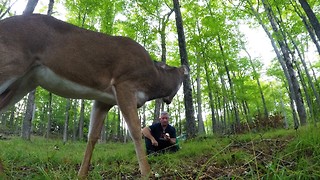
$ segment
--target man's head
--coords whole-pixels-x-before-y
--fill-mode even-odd
[[[160,119],[159,117],[161,125],[164,127],[166,127],[169,123],[169,116],[168,112],[164,111],[160,113]]]

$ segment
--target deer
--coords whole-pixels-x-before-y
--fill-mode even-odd
[[[0,21],[0,112],[3,112],[16,103],[32,90],[39,86],[53,93],[66,98],[83,99],[93,100],[92,111],[91,111],[87,145],[85,150],[84,155],[78,174],[81,179],[87,177],[95,144],[99,138],[106,114],[114,105],[118,106],[126,122],[133,141],[139,165],[139,169],[142,177],[150,176],[151,170],[142,142],[141,125],[138,115],[137,109],[148,101],[161,98],[166,104],[170,104],[189,72],[189,68],[184,65],[177,67],[170,66],[164,63],[153,61],[145,48],[141,45],[128,37],[120,36],[112,36],[78,27],[50,16],[38,14],[20,15],[9,17]]]

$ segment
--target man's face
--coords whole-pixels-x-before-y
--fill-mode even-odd
[[[167,115],[161,115],[160,120],[161,125],[163,126],[167,126],[169,122],[169,116]]]

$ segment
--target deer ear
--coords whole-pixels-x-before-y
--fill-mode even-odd
[[[153,61],[155,65],[161,68],[166,69],[167,67],[167,66],[164,62],[160,61],[154,61],[156,60]]]
[[[184,75],[188,75],[189,73],[189,69],[186,65],[182,65],[182,67],[184,70]]]
[[[161,68],[166,69],[167,65],[163,62],[159,62],[158,64]]]

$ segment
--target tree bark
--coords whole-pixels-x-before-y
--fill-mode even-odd
[[[264,109],[264,114],[265,118],[268,118],[269,115],[268,110],[267,108],[265,99],[264,94],[262,90],[262,88],[260,82],[259,77],[257,77],[257,73],[258,74],[254,66],[251,56],[248,51],[244,48],[244,49],[247,54],[248,55],[250,64],[253,70],[254,76],[254,80],[255,78],[259,89],[260,94]]]
[[[296,7],[299,5],[297,5],[295,0],[290,0],[290,2],[294,8],[295,11],[302,20],[302,23],[303,21],[305,27],[309,34],[311,39],[315,45],[317,49],[319,56],[320,54],[320,46],[319,41],[318,41],[314,32],[310,24],[307,20],[307,19],[304,14],[300,11],[300,8]]]
[[[204,62],[205,70],[206,80],[208,88],[209,103],[211,112],[212,129],[212,132],[215,133],[218,131],[218,127],[217,122],[215,115],[215,110],[213,97],[213,93],[214,93],[212,89],[211,78],[210,80],[209,69],[207,63],[208,62]],[[202,56],[203,58],[203,55]]]
[[[21,135],[22,139],[29,140],[30,140],[31,127],[32,123],[32,117],[34,108],[32,108],[36,105],[34,105],[35,101],[35,93],[36,89],[29,93],[27,103],[27,109],[23,122],[22,130]],[[29,0],[23,13],[25,15],[32,14],[38,2],[38,0]],[[33,103],[31,104],[28,103]],[[28,126],[30,127],[27,127]]]
[[[318,41],[320,41],[320,25],[318,20],[316,16],[310,6],[306,0],[299,0],[300,3],[302,8],[303,8],[314,30],[317,37],[318,37]]]
[[[22,128],[21,135],[22,139],[26,140],[30,140],[31,134],[32,120],[34,116],[35,102],[34,103],[35,97],[35,90],[34,90],[29,93],[28,98],[26,110],[25,116],[22,124]]]
[[[279,39],[278,37],[277,41],[280,47],[288,72],[289,76],[288,81],[289,87],[292,86],[293,93],[295,98],[294,99],[297,109],[301,125],[305,125],[306,123],[306,113],[302,97],[300,88],[295,73],[289,53],[290,51],[289,47],[286,45],[285,40],[286,42],[286,37],[281,30],[281,29],[278,28],[276,23],[275,20],[274,14],[270,6],[266,1],[267,0],[262,0],[263,5],[267,13],[268,18],[275,33],[277,33],[282,36],[283,40]]]
[[[263,22],[260,16],[256,10],[254,8],[251,2],[252,1],[246,1],[248,2],[252,12],[257,19],[259,23],[262,27],[266,33],[270,40],[272,46],[275,52],[281,66],[283,70],[285,77],[286,77],[289,89],[288,91],[291,101],[290,105],[292,110],[293,117],[295,126],[295,128],[298,128],[299,124],[299,122],[298,122],[295,108],[293,104],[293,100],[295,101],[296,98],[295,95],[293,88],[292,81],[289,75],[288,70],[286,66],[285,62],[278,48],[274,39],[266,26]]]
[[[197,102],[198,110],[197,114],[198,120],[198,134],[205,134],[205,130],[202,114],[202,106],[201,89],[201,85],[200,76],[198,73],[197,78]]]
[[[233,81],[232,81],[228,65],[227,64],[225,57],[225,55],[223,47],[221,40],[220,35],[218,35],[218,42],[222,56],[224,65],[227,75],[230,88],[231,94],[232,104],[232,108],[234,112],[236,124],[235,123],[236,127],[235,128],[239,130],[238,128],[240,128],[240,120],[238,108],[238,104],[236,100],[235,90],[233,85]]]
[[[51,133],[52,123],[52,94],[53,93],[49,92],[49,96],[48,109],[48,121],[47,125],[46,138],[49,138]]]
[[[84,135],[83,131],[84,125],[84,116],[85,104],[85,100],[81,99],[80,115],[78,116],[80,116],[79,119],[79,128],[78,126],[79,130],[78,130],[79,132],[79,140],[82,141],[83,141]]]
[[[166,14],[161,18],[160,19],[159,25],[158,32],[160,36],[161,42],[161,62],[166,63],[166,56],[167,52],[166,45],[166,30],[167,24],[169,20],[170,15],[172,14],[173,10],[170,11],[170,12]],[[158,121],[160,116],[161,106],[162,108],[164,104],[162,100],[163,99],[156,99],[155,102],[155,107],[153,123],[159,122]],[[162,110],[163,112],[163,109]]]
[[[186,121],[186,126],[187,138],[192,138],[196,136],[196,130],[194,113],[194,109],[192,95],[192,91],[190,81],[190,73],[189,73],[183,82],[184,100],[185,107]],[[181,64],[182,64],[189,68],[188,58],[187,55],[185,38],[182,19],[180,10],[180,6],[178,0],[173,0],[175,15],[177,31],[178,34],[179,50],[181,60]]]
[[[65,144],[67,142],[68,138],[69,120],[69,112],[71,104],[71,100],[69,99],[65,99],[67,100],[66,105],[66,110],[65,114],[66,113],[64,126],[63,135],[63,143]]]
[[[77,132],[78,128],[77,125],[78,127],[77,119],[77,115],[78,101],[76,98],[73,106],[74,115],[73,122],[73,139],[71,140],[76,141],[78,139],[77,136]]]
[[[49,0],[48,8],[47,15],[52,16],[53,12],[54,0]]]
[[[28,0],[28,2],[24,11],[23,14],[26,15],[32,14],[38,2],[38,0]]]

